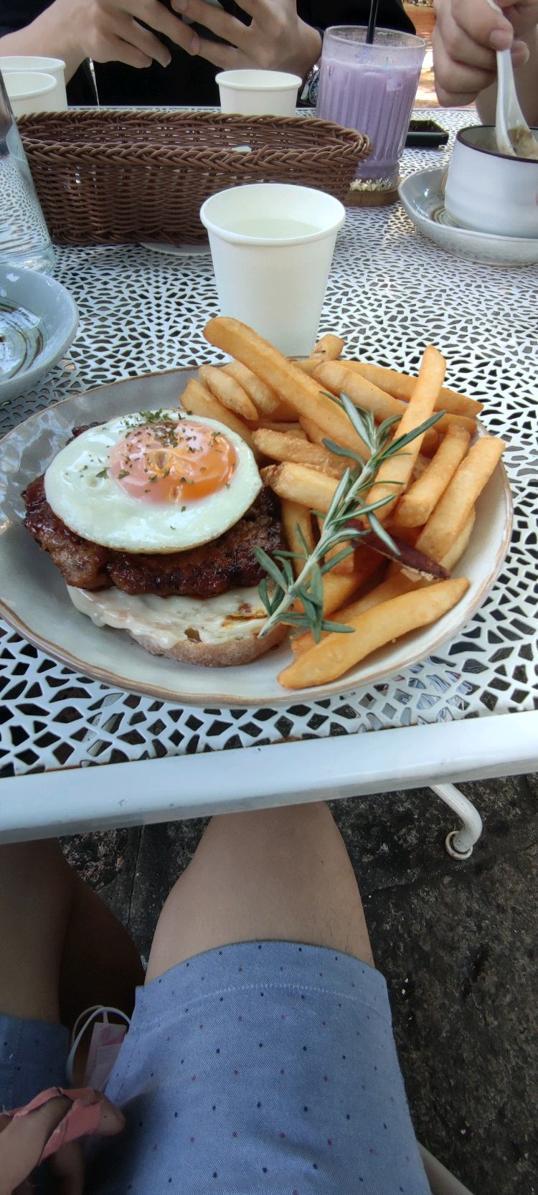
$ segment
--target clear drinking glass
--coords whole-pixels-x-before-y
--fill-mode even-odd
[[[320,74],[317,116],[366,133],[372,145],[370,155],[358,164],[357,179],[368,181],[380,189],[390,189],[398,184],[399,165],[418,85],[425,48],[424,40],[404,32],[376,29],[373,44],[366,44],[366,27],[331,27],[324,34]]]
[[[54,251],[32,179],[29,167],[9,101],[2,76],[0,71],[0,261],[44,271],[50,271],[54,264]]]

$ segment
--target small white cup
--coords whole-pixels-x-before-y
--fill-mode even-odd
[[[3,75],[6,88],[14,116],[18,117],[28,114],[47,111],[59,111],[59,88],[56,79],[48,73],[28,71],[8,70]]]
[[[494,234],[517,237],[538,237],[538,161],[503,155],[497,151],[495,129],[491,126],[472,126],[458,131],[449,165],[445,193],[445,209],[455,222],[463,227]]]
[[[244,321],[269,340],[284,354],[292,356],[308,355],[315,341],[337,234],[345,219],[345,209],[337,199],[321,191],[293,184],[262,183],[231,188],[206,199],[199,215],[208,232],[221,313]]]
[[[267,70],[244,69],[221,72],[215,77],[219,88],[222,112],[250,115],[265,115],[294,116],[296,112],[298,90],[302,82],[299,76],[283,72]]]
[[[50,74],[57,80],[57,92],[54,110],[59,111],[67,109],[67,98],[65,80],[66,63],[58,58],[38,56],[10,55],[0,56],[0,70],[4,76],[7,71],[26,71]]]

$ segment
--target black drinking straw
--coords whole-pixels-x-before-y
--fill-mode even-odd
[[[370,9],[366,37],[366,44],[373,44],[377,19],[378,6],[379,0],[370,0]]]

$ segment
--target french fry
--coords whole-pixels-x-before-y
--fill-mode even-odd
[[[328,510],[335,492],[339,483],[336,479],[328,477],[320,471],[295,463],[286,462],[281,464],[268,466],[260,471],[265,484],[269,486],[277,493],[280,498],[291,500],[316,511],[324,513]]]
[[[419,453],[413,467],[413,470],[411,476],[411,481],[413,482],[419,478],[428,466],[430,462],[428,458],[421,453]]]
[[[266,429],[259,429],[253,432],[253,441],[260,453],[277,461],[301,463],[320,470],[335,478],[340,478],[344,472],[346,467],[345,460],[318,445],[310,443],[305,439],[292,435]]]
[[[358,614],[347,623],[354,628],[351,633],[333,632],[302,654],[279,674],[279,682],[286,688],[295,689],[324,684],[337,679],[375,651],[412,630],[428,625],[440,618],[461,599],[469,584],[466,578],[455,578],[401,594]]]
[[[463,528],[449,550],[440,562],[447,571],[451,572],[463,555],[468,546],[474,525],[476,516],[476,512],[473,508]]]
[[[234,415],[230,410],[223,406],[203,384],[196,379],[191,379],[178,399],[187,413],[196,415],[202,418],[210,418],[224,424],[241,437],[249,446],[257,457],[258,455],[252,437],[252,433],[241,420]]]
[[[344,392],[358,408],[371,411],[378,422],[393,416],[403,417],[407,404],[397,399],[373,384],[356,372],[346,369],[347,362],[333,360],[325,363],[314,371],[314,377],[337,396]],[[439,445],[439,437],[436,426],[425,433],[422,444],[423,453],[433,456]]]
[[[305,552],[301,537],[303,536],[310,553],[314,547],[314,538],[311,513],[307,508],[291,501],[283,500],[281,504],[282,519],[285,536],[289,549],[300,556]],[[357,589],[362,582],[364,569],[356,568],[353,573],[343,577],[337,576],[332,573],[323,575],[323,611],[325,615]],[[296,577],[300,573],[302,566],[301,560],[292,560],[292,567]],[[301,601],[296,601],[296,609],[302,609]]]
[[[327,438],[327,433],[316,424],[314,420],[305,416],[300,416],[300,425],[311,442],[318,444],[323,444],[323,440]]]
[[[289,549],[300,556],[304,555],[306,543],[309,554],[313,551],[315,543],[310,511],[304,506],[289,500],[283,500],[281,504],[281,515],[285,538]],[[300,560],[292,560],[292,566],[296,577],[301,570],[302,565]]]
[[[350,366],[369,380],[379,387],[387,391],[395,397],[407,401],[411,397],[416,381],[415,377],[381,366],[360,361],[351,361]],[[483,407],[482,403],[467,396],[462,395],[447,387],[442,387],[437,403],[436,409],[443,409],[450,413],[461,414],[474,418],[478,417]]]
[[[280,404],[279,397],[273,389],[260,379],[246,366],[235,360],[228,363],[222,367],[224,371],[236,380],[253,402],[259,414],[271,416]]]
[[[453,425],[446,434],[438,450],[418,480],[413,483],[399,501],[394,516],[394,527],[413,527],[424,526],[466,453],[470,442],[469,433],[460,425]]]
[[[440,352],[433,346],[428,346],[424,353],[418,378],[413,395],[400,422],[395,429],[394,438],[398,438],[412,431],[431,415],[438,394],[443,380],[446,362]],[[368,502],[373,502],[383,498],[390,498],[388,502],[377,510],[377,516],[382,521],[388,517],[395,503],[404,491],[411,475],[414,463],[422,445],[423,435],[418,435],[404,449],[382,462],[375,481],[368,494]]]
[[[364,585],[366,576],[366,563],[357,564],[354,573],[346,576],[334,574],[334,570],[323,575],[323,617],[328,617]],[[372,552],[372,556],[376,555],[377,559],[374,563],[377,568],[383,567],[383,562],[380,556]],[[302,609],[299,600],[296,604],[296,609]],[[370,550],[365,548],[364,553]]]
[[[359,372],[351,370],[347,361],[343,360],[329,360],[316,369],[316,379],[336,394],[345,393],[360,408],[370,410],[379,421],[395,415],[401,418],[405,412],[406,407],[405,403],[397,399],[362,376]]]
[[[256,431],[254,430],[265,429],[281,433],[288,433],[294,436],[305,440],[308,438],[300,423],[296,422],[280,422],[267,419],[258,419],[249,430]]]
[[[378,421],[396,415],[401,418],[405,413],[408,403],[396,398],[370,381],[357,371],[348,368],[349,362],[339,360],[326,362],[315,370],[314,377],[336,394],[346,393],[356,406],[363,409],[370,410]],[[464,415],[446,414],[425,435],[422,448],[426,453],[435,452],[439,444],[439,432],[446,432],[454,424],[463,426],[471,435],[476,429],[476,420]]]
[[[385,567],[385,563],[379,555],[366,546],[362,546],[355,554],[355,564],[354,573],[347,575],[336,574],[333,570],[323,575],[323,616],[327,618],[349,600],[351,596],[362,589],[376,573]]]
[[[314,347],[312,355],[321,356],[328,360],[338,359],[341,355],[345,346],[345,339],[332,333],[325,333],[319,340]]]
[[[338,609],[334,613],[334,621],[347,625],[358,615],[373,607],[420,586],[418,582],[398,571],[394,571],[382,582],[348,605]],[[314,646],[315,642],[310,632],[306,632],[291,639],[290,644],[293,654],[298,655]],[[326,637],[329,632],[324,632],[322,638]]]
[[[296,419],[296,413],[293,408],[286,404],[272,388],[259,378],[246,366],[242,363],[234,360],[223,367],[231,376],[235,377],[252,400],[260,415],[270,416],[274,421],[290,421]]]
[[[303,414],[312,419],[321,427],[325,434],[343,447],[348,447],[367,458],[369,454],[367,447],[352,427],[346,415],[332,400],[322,393],[317,383],[280,353],[275,348],[240,321],[226,317],[216,317],[209,321],[204,330],[206,339],[230,355],[240,360],[277,391],[282,398],[293,407],[300,419]]]
[[[326,618],[350,598],[364,582],[363,573],[359,565],[353,574],[348,576],[338,575],[331,571],[323,575],[323,614]]]
[[[287,403],[283,400],[280,400],[278,406],[272,414],[272,418],[273,422],[289,422],[297,419],[297,412]]]
[[[328,437],[326,432],[316,424],[314,420],[304,416],[300,417],[300,425],[308,438],[312,443],[324,446],[324,442]],[[341,458],[345,464],[352,468],[356,467],[356,462],[349,458]]]
[[[338,575],[351,575],[354,571],[354,553],[350,552],[348,556],[334,565],[332,571]],[[346,547],[350,547],[350,541],[345,541],[336,545],[327,552],[324,557],[324,561],[328,562],[336,556]],[[324,520],[319,516],[317,516],[317,521],[321,535],[323,529],[323,524]]]
[[[441,561],[447,554],[461,533],[480,494],[492,475],[502,455],[505,445],[501,439],[491,436],[484,436],[473,444],[456,471],[429,519],[417,541],[416,547],[434,560]]]
[[[319,354],[313,354],[307,358],[291,358],[292,363],[299,369],[306,374],[313,375],[317,368],[322,364],[325,359]]]
[[[251,420],[256,420],[258,413],[257,409],[252,400],[240,384],[232,377],[225,373],[222,368],[209,365],[202,365],[199,370],[200,377],[217,399],[227,408],[244,419]]]
[[[311,355],[307,358],[298,358],[294,359],[295,363],[305,372],[311,374],[325,361],[333,360],[339,358],[344,348],[345,343],[344,339],[331,333],[328,333],[321,337],[312,351]]]

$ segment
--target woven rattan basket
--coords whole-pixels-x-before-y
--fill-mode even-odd
[[[60,244],[106,244],[144,241],[193,242],[204,240],[206,235],[198,217],[201,205],[210,194],[235,185],[263,181],[296,183],[324,190],[344,201],[360,159],[368,153],[367,137],[331,123],[309,118],[248,117],[210,112],[104,109],[45,113],[22,118],[18,124],[52,239]],[[250,152],[238,152],[238,147],[250,146]]]

